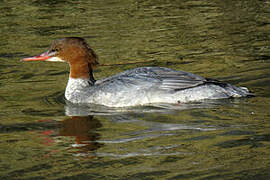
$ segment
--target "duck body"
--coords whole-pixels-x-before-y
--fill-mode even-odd
[[[76,104],[98,104],[113,107],[122,107],[142,105],[157,103],[184,103],[192,101],[198,101],[206,99],[219,99],[233,97],[244,97],[250,95],[248,89],[243,87],[237,87],[230,84],[206,78],[190,73],[182,71],[178,71],[167,68],[159,67],[141,67],[125,71],[116,75],[96,81],[93,75],[93,69],[98,63],[97,56],[94,52],[82,38],[70,37],[56,40],[46,52],[34,57],[24,58],[23,61],[53,61],[68,62],[70,66],[70,74],[65,93],[66,100]]]
[[[85,79],[79,79],[69,78],[65,93],[65,98],[73,103],[83,104],[81,103],[88,103],[101,104],[106,106],[115,107],[133,106],[157,103],[184,103],[192,101],[199,101],[205,99],[216,99],[247,96],[249,93],[247,89],[233,86],[227,83],[212,80],[208,80],[200,76],[182,71],[176,71],[168,68],[156,67],[141,67],[129,70],[128,70],[114,76],[104,79],[98,80],[95,82]]]

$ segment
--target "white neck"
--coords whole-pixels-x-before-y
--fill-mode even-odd
[[[76,78],[72,78],[70,77],[67,84],[65,92],[65,95],[66,99],[74,103],[82,103],[84,102],[86,97],[89,92],[91,84],[89,80],[88,79]]]

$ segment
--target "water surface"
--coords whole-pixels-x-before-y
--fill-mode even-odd
[[[69,0],[53,1],[35,0],[25,1],[12,0],[1,2],[0,9],[0,125],[0,179],[270,179],[270,115],[269,111],[270,99],[270,17],[270,2],[265,0],[229,1],[137,1],[132,0],[124,1],[119,0],[101,1],[75,1]],[[99,56],[100,66],[94,71],[97,79],[106,77],[128,69],[143,66],[160,66],[187,71],[206,77],[216,78],[236,85],[247,87],[255,93],[257,97],[191,103],[178,106],[168,104],[122,109],[113,109],[100,106],[78,107],[64,101],[64,91],[68,76],[68,64],[43,62],[24,63],[19,62],[19,58],[38,54],[46,50],[53,40],[68,36],[77,36],[85,38]]]

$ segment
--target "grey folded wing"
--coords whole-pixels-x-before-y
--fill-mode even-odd
[[[110,83],[109,87],[119,90],[129,88],[141,88],[145,89],[150,88],[154,88],[158,90],[175,91],[195,87],[203,84],[208,81],[200,76],[190,73],[182,71],[178,71],[167,68],[155,67],[142,67],[125,71],[119,74],[96,82],[96,85],[100,86],[105,85],[107,88]]]

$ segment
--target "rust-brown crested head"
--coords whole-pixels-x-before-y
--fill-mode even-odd
[[[77,37],[66,37],[68,38],[64,38],[56,40],[54,42],[51,46],[49,50],[49,53],[54,54],[54,56],[60,58],[61,60],[69,62],[72,65],[78,63],[88,63],[91,67],[92,68],[98,65],[98,57],[88,44],[86,42],[83,38]]]
[[[94,68],[97,64],[98,66],[98,57],[88,44],[86,42],[83,38],[77,37],[68,37],[60,39],[54,41],[50,47],[49,50],[39,55],[32,57],[22,59],[22,61],[55,61],[68,62],[72,65],[79,64],[83,64],[87,63],[91,68]]]
[[[49,50],[39,55],[22,59],[22,61],[41,61],[68,62],[70,65],[70,77],[75,78],[85,78],[94,81],[92,71],[95,66],[98,65],[98,58],[94,51],[93,51],[83,38],[75,37],[67,37],[65,38],[59,39],[54,41],[50,47]]]

